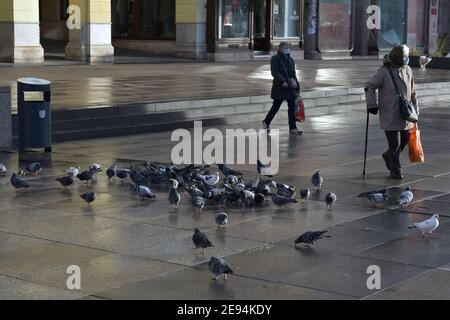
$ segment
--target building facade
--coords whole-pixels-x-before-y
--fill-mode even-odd
[[[435,54],[448,54],[450,22],[450,0],[225,0],[4,0],[0,0],[0,61],[42,62],[44,58],[44,48],[46,43],[53,41],[64,44],[66,58],[85,61],[113,61],[114,47],[130,49],[151,53],[202,60],[226,61],[267,59],[274,52],[281,41],[290,41],[293,45],[295,59],[331,59],[382,55],[396,44],[407,43],[414,51]],[[80,28],[67,28],[67,19],[74,23],[79,12]],[[369,28],[368,21],[373,18],[373,22],[380,22],[379,28]],[[380,9],[379,21],[375,15],[374,6]],[[67,8],[72,8],[68,15]]]

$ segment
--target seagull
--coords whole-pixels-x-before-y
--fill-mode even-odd
[[[243,174],[240,172],[236,171],[232,169],[228,166],[223,164],[218,164],[218,167],[219,169],[226,177],[230,175],[238,176],[242,176]]]
[[[68,189],[66,188],[74,183],[74,177],[71,175],[70,175],[63,177],[54,179],[59,182],[65,189]]]
[[[197,228],[196,228],[192,237],[192,240],[195,246],[195,249],[202,248],[203,255],[206,251],[206,248],[210,247],[214,247],[214,246],[209,240],[206,235]]]
[[[309,201],[311,194],[311,193],[309,189],[304,189],[299,192],[301,200],[302,200],[302,203],[305,203]]]
[[[402,192],[399,198],[398,203],[401,207],[405,207],[413,201],[414,196],[412,192],[410,187],[408,186],[405,191]]]
[[[214,275],[214,276],[213,280],[217,281],[220,275],[223,275],[226,282],[228,279],[228,274],[233,274],[233,272],[224,259],[220,258],[212,257],[211,258],[208,264],[209,269]]]
[[[218,227],[219,228],[226,227],[226,226],[228,223],[228,214],[225,212],[221,212],[215,216],[215,220]]]
[[[313,184],[315,192],[323,190],[322,189],[323,181],[324,183],[323,178],[321,174],[321,171],[318,171],[312,176],[311,181],[312,185]]]
[[[72,177],[76,177],[80,172],[80,167],[70,167],[65,170],[62,171],[64,172],[72,176]]]
[[[428,238],[426,237],[431,236],[434,231],[438,228],[439,224],[439,216],[438,214],[434,214],[431,218],[422,222],[418,223],[414,223],[412,227],[408,227],[411,229],[419,229],[422,233],[423,237]]]
[[[295,245],[302,243],[304,243],[311,248],[313,248],[315,244],[316,241],[326,238],[331,238],[331,236],[324,235],[330,231],[328,230],[324,231],[322,231],[312,232],[310,231],[303,234],[297,239],[295,241]]]
[[[38,162],[34,162],[36,163],[32,163],[26,166],[25,169],[21,170],[20,170],[19,174],[21,175],[25,175],[28,173],[33,175],[37,175],[41,170],[41,164]]]
[[[267,178],[272,178],[274,176],[270,169],[266,166],[262,164],[260,160],[257,160],[257,172],[262,176],[269,177]]]
[[[152,199],[156,198],[156,196],[148,187],[144,186],[136,186],[136,189],[138,196],[141,200],[146,199]]]
[[[116,176],[117,170],[118,168],[116,163],[114,163],[111,167],[107,169],[106,174],[108,178],[109,181]]]
[[[275,193],[272,197],[272,201],[276,206],[280,207],[280,208],[292,203],[295,203],[299,202],[295,199],[291,198],[289,198],[276,194]]]
[[[29,185],[23,180],[15,173],[13,173],[10,179],[11,185],[17,190],[23,188],[29,188]]]
[[[325,201],[327,205],[328,210],[331,210],[332,207],[337,200],[337,195],[334,193],[328,193],[325,197]]]
[[[89,205],[96,200],[96,193],[94,192],[90,192],[86,193],[79,196]]]
[[[181,196],[178,191],[177,189],[179,184],[177,180],[171,179],[168,181],[170,182],[169,197],[170,207],[175,206],[177,209],[181,200]]]
[[[0,175],[6,175],[7,171],[7,169],[5,165],[1,163],[0,164]]]

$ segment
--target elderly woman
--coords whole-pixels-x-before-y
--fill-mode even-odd
[[[274,101],[271,109],[263,122],[263,127],[269,131],[270,131],[270,124],[278,112],[283,102],[286,101],[288,105],[288,110],[290,134],[297,135],[302,135],[303,132],[298,129],[296,123],[296,106],[295,102],[300,92],[300,85],[296,73],[295,63],[290,55],[291,51],[291,45],[287,42],[281,42],[279,46],[278,53],[271,58],[271,73],[274,79],[272,88],[271,97]]]
[[[388,143],[388,149],[382,156],[387,168],[390,172],[393,179],[403,179],[400,160],[400,154],[408,144],[409,140],[409,130],[414,125],[402,118],[399,100],[397,91],[393,81],[396,83],[400,94],[403,98],[409,101],[415,106],[417,113],[419,112],[416,94],[414,76],[412,70],[408,65],[409,61],[409,48],[405,45],[401,45],[393,48],[385,60],[384,66],[367,82],[366,89],[367,107],[369,112],[375,115],[379,113],[380,126],[385,132]],[[378,102],[376,95],[378,89]]]

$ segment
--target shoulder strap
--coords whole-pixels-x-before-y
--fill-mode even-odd
[[[288,72],[285,64],[282,57],[280,57],[280,61],[284,72],[286,77],[287,82],[289,79],[289,74]]]
[[[400,96],[400,92],[398,86],[396,82],[391,68],[389,67],[387,67],[388,70],[390,74],[391,78],[393,82],[398,95]]]

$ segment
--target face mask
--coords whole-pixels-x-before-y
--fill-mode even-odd
[[[291,50],[290,48],[285,48],[287,49],[284,49],[283,53],[288,56],[289,54],[290,56]]]
[[[410,61],[409,57],[404,57],[403,59],[403,63],[405,66],[409,64]]]

